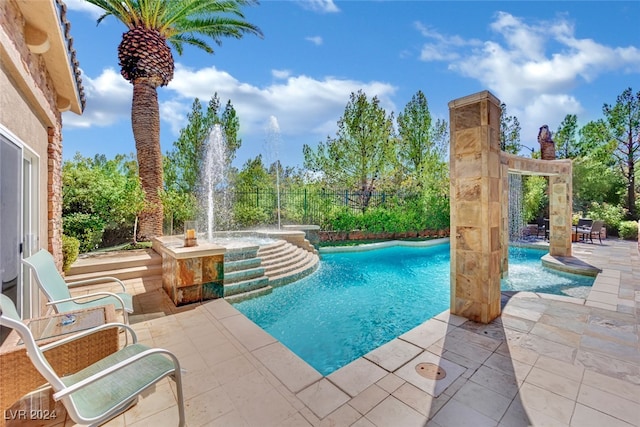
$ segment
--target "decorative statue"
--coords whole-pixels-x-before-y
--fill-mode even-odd
[[[555,144],[552,138],[552,134],[547,125],[543,125],[539,130],[538,137],[538,141],[540,145],[541,153],[541,159],[546,160],[553,160],[556,158],[555,151]]]

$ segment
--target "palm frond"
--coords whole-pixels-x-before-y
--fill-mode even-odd
[[[208,53],[214,53],[214,49],[207,43],[203,40],[190,35],[182,34],[174,36],[168,40],[175,49],[178,54],[181,56],[183,48],[183,44],[186,44],[197,47],[203,50]]]

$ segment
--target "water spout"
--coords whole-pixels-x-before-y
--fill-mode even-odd
[[[200,200],[204,214],[205,234],[208,241],[212,241],[214,232],[225,228],[230,229],[232,220],[232,212],[230,198],[228,175],[229,167],[226,139],[221,126],[217,123],[211,131],[205,148],[203,166],[201,173],[201,195]]]
[[[276,169],[276,186],[277,208],[277,221],[278,229],[281,229],[281,213],[280,190],[280,169],[279,152],[281,140],[280,128],[276,116],[270,116],[267,131],[266,143],[267,159],[268,163],[275,163]]]
[[[523,230],[525,229],[524,212],[523,187],[522,182],[522,175],[510,173],[509,176],[509,209],[508,213],[509,229],[509,241],[515,241],[522,240],[523,236]]]

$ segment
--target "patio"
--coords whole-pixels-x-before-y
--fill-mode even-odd
[[[503,314],[488,325],[474,323],[445,312],[324,378],[223,299],[175,308],[159,284],[147,281],[133,285],[135,313],[129,317],[142,342],[174,351],[188,373],[183,377],[188,426],[468,426],[640,426],[640,350],[638,336],[638,318],[640,298],[640,259],[637,242],[606,239],[603,244],[573,243],[574,257],[602,269],[587,300],[529,293],[503,294]],[[106,425],[115,426],[176,425],[177,419],[175,392],[167,379],[131,409]],[[416,365],[434,363],[447,372],[445,377],[436,381],[417,374]],[[58,404],[58,418],[49,425],[66,425]]]

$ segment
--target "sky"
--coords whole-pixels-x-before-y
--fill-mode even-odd
[[[188,45],[181,56],[173,51],[176,68],[173,80],[165,87],[158,88],[161,120],[161,151],[171,151],[196,97],[206,105],[216,92],[223,106],[230,100],[239,116],[241,145],[233,165],[238,167],[261,154],[266,161],[280,160],[284,166],[303,167],[302,145],[314,146],[336,136],[337,122],[343,114],[351,93],[361,90],[371,99],[376,95],[386,112],[396,117],[419,90],[426,95],[433,118],[448,120],[448,102],[486,89],[507,105],[507,115],[517,117],[521,125],[521,145],[538,150],[537,135],[542,124],[555,131],[567,114],[577,114],[579,126],[602,117],[603,103],[614,104],[617,98],[628,86],[640,92],[640,1],[468,1],[405,1],[263,0],[257,5],[243,8],[246,20],[262,29],[264,38],[246,34],[242,39],[224,39],[212,55]],[[95,25],[101,11],[83,0],[65,0],[86,97],[84,114],[63,113],[63,158],[70,161],[77,152],[88,158],[101,153],[112,159],[116,154],[136,154],[130,120],[132,85],[120,76],[116,49],[127,27],[112,16]],[[279,130],[274,139],[273,122]]]

